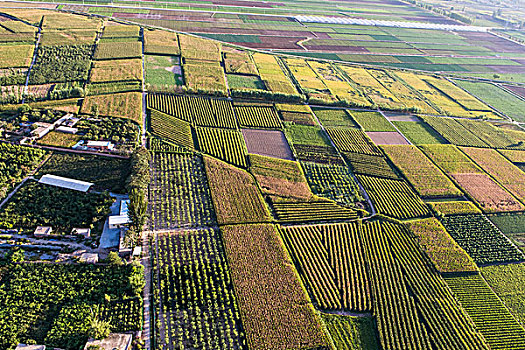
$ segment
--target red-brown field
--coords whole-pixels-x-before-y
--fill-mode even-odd
[[[375,144],[380,145],[409,145],[408,141],[398,132],[365,132]]]
[[[243,129],[242,132],[249,153],[263,155],[282,159],[293,160],[293,155],[284,135],[281,131],[256,130],[254,129]]]
[[[453,174],[451,175],[466,192],[476,201],[477,201],[486,213],[495,212],[504,212],[524,210],[525,208],[522,204],[518,202],[515,198],[496,183],[487,175],[483,174],[462,173],[460,174]]]

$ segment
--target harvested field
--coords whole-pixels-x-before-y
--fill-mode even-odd
[[[365,132],[375,144],[380,145],[408,145],[409,143],[400,133],[396,132]]]
[[[484,212],[488,213],[495,212],[507,212],[524,210],[525,207],[515,199],[512,195],[507,192],[491,179],[488,175],[476,173],[461,173],[457,174],[450,174],[458,183],[473,199],[477,201],[482,208]]]
[[[284,135],[281,131],[275,131],[252,129],[242,129],[242,133],[247,147],[248,153],[263,155],[282,159],[293,160],[293,155],[291,150]]]

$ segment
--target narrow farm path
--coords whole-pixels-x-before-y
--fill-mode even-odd
[[[142,43],[142,75],[143,73],[142,82],[142,123],[141,140],[141,144],[144,148],[146,145],[146,131],[147,123],[146,118],[147,114],[146,109],[146,104],[147,92],[145,82],[146,76],[145,65],[145,61],[144,38],[144,29],[145,28],[141,27],[140,32],[140,36]]]
[[[37,57],[38,50],[41,38],[41,24],[38,28],[37,37],[35,44],[34,52],[32,60],[29,68],[27,73],[26,80],[24,86],[24,88],[22,100],[22,104],[25,103],[25,95],[27,95],[29,82],[31,71],[36,61]]]
[[[143,329],[143,338],[145,342],[144,346],[146,350],[152,350],[151,343],[151,292],[152,288],[151,281],[151,265],[149,247],[149,235],[143,235],[142,240],[142,253],[141,263],[144,268],[145,283],[145,287],[143,293],[143,310],[144,314]]]
[[[30,179],[35,179],[31,176],[27,176],[12,190],[0,204],[0,208],[2,208],[11,198],[23,185],[26,181]]]

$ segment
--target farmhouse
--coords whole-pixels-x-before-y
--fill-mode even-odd
[[[91,339],[85,344],[84,350],[93,349],[91,348],[96,348],[100,350],[127,350],[131,348],[132,336],[131,334],[110,333],[108,337],[101,340],[97,340]]]
[[[45,123],[34,123],[33,125],[37,126],[36,127],[31,133],[31,135],[37,138],[41,138],[51,131],[52,130],[54,126],[53,124]]]
[[[36,345],[22,344],[18,344],[15,350],[45,350],[47,346],[43,345]]]
[[[35,229],[34,234],[37,237],[43,237],[48,236],[50,235],[52,231],[52,227],[46,226],[39,226]]]
[[[89,238],[90,236],[91,229],[87,228],[73,228],[72,232],[71,230],[71,235],[79,235],[84,237],[85,238]]]
[[[65,126],[60,126],[55,129],[60,132],[72,134],[76,134],[78,132],[78,128],[71,127]]]
[[[110,151],[114,149],[114,144],[108,141],[87,141],[86,146],[89,149],[103,151]]]
[[[81,253],[80,260],[81,262],[94,264],[98,263],[99,259],[99,258],[97,253],[83,253],[82,255]]]
[[[129,223],[129,218],[127,214],[123,215],[117,215],[109,216],[108,224],[110,229],[122,228],[123,227],[127,224]]]
[[[39,183],[50,185],[58,187],[63,188],[74,190],[82,192],[88,192],[93,183],[81,181],[79,180],[68,178],[58,176],[49,174],[45,174],[40,178]]]

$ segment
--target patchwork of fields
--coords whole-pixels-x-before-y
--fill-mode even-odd
[[[521,285],[525,279],[525,89],[514,81],[500,82],[504,74],[525,75],[524,46],[486,32],[454,32],[391,27],[301,23],[294,18],[300,11],[319,16],[358,16],[373,19],[460,25],[451,18],[394,0],[347,2],[290,1],[266,2],[218,0],[212,16],[210,3],[196,0],[184,11],[162,10],[163,2],[151,1],[151,9],[60,5],[60,9],[110,16],[130,22],[43,9],[3,8],[0,23],[1,105],[0,188],[0,254],[0,348],[12,350],[19,342],[73,350],[82,347],[97,328],[113,332],[143,331],[135,340],[136,349],[415,349],[524,349],[525,343]],[[116,203],[109,191],[129,200],[126,225],[114,250],[133,251],[123,261],[97,246],[107,230],[105,219]],[[94,183],[91,193],[72,192],[34,181],[46,173]],[[73,253],[76,248],[108,257],[90,266]],[[437,71],[493,75],[494,80],[451,78]],[[38,226],[53,226],[53,240],[33,235]],[[79,227],[91,227],[92,237],[69,237]],[[56,241],[66,242],[50,260],[45,254]],[[281,55],[279,51],[303,51],[297,56]],[[375,67],[356,64],[370,58]],[[250,14],[235,13],[251,6]],[[276,49],[270,53],[249,48]],[[61,255],[73,254],[67,263]],[[316,60],[317,54],[332,60]]]

